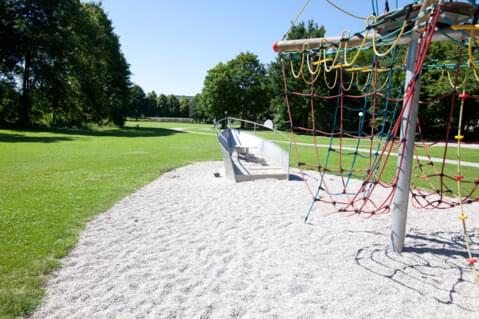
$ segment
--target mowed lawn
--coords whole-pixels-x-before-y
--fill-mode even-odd
[[[64,131],[60,132],[0,130],[0,318],[9,318],[29,313],[41,300],[43,294],[42,287],[49,272],[59,265],[59,261],[74,245],[80,232],[88,221],[97,214],[106,210],[123,197],[158,177],[163,173],[176,167],[197,161],[221,159],[215,137],[177,132],[166,128],[169,124],[139,122],[136,129],[137,122],[131,122],[126,129],[107,129],[95,131]]]
[[[8,318],[28,314],[41,301],[46,275],[59,265],[59,261],[75,244],[79,234],[87,222],[96,215],[107,210],[117,201],[171,169],[190,163],[203,160],[220,160],[221,157],[212,125],[147,122],[129,122],[124,129],[109,128],[92,131],[69,130],[63,131],[26,131],[0,130],[0,318]],[[298,149],[303,162],[316,163],[314,148],[299,144]],[[390,180],[395,175],[395,157],[390,160],[384,178]],[[479,176],[479,168],[466,167],[462,171],[469,180]],[[478,162],[477,150],[464,150],[464,160]],[[328,161],[331,168],[338,168],[338,153],[332,153]],[[359,157],[354,167],[366,168],[370,161]],[[320,148],[320,162],[325,163],[327,153],[325,148]],[[446,165],[446,174],[455,175],[455,165]],[[297,140],[303,143],[312,143],[311,137],[299,136]],[[350,156],[342,165],[346,170],[351,166]],[[418,187],[431,187],[429,183],[416,181]],[[317,143],[327,144],[330,139],[320,138]],[[272,138],[271,134],[259,131],[258,134]],[[354,146],[354,140],[346,140],[348,146]],[[293,165],[298,162],[293,153],[291,161]],[[443,148],[436,148],[434,152],[441,153]],[[184,128],[184,133],[173,129]],[[280,141],[285,138],[275,136]],[[427,168],[429,174],[433,168]],[[282,146],[287,149],[287,143]]]

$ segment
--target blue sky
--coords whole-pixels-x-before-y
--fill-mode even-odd
[[[273,60],[275,55],[271,48],[272,43],[282,37],[289,27],[290,22],[304,4],[303,0],[156,0],[102,0],[103,5],[114,25],[115,32],[119,35],[123,53],[131,66],[133,82],[140,85],[146,92],[154,90],[158,93],[184,95],[193,95],[201,91],[206,71],[220,62],[228,61],[241,52],[249,51],[258,55],[261,62],[266,64]],[[314,19],[317,23],[326,27],[328,37],[338,35],[345,29],[356,31],[362,30],[364,22],[350,17],[332,7],[325,0],[311,0],[300,20]],[[360,16],[369,16],[372,12],[371,0],[333,0],[337,4]],[[411,0],[397,0],[401,7]],[[391,8],[395,7],[396,0],[388,0]],[[384,0],[378,0],[382,11],[384,7]]]

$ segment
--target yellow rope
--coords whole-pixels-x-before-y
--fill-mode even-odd
[[[479,75],[477,73],[477,68],[478,67],[474,66],[473,71],[474,76],[477,82],[478,81],[479,83]]]
[[[305,77],[304,73],[303,71],[302,77],[304,82],[311,85],[312,84],[314,84],[317,80],[318,79],[321,72],[321,64],[317,64],[316,70],[312,71],[309,61],[309,54],[306,59],[307,59],[307,63],[308,69],[311,75],[312,80],[307,80]]]
[[[359,75],[357,75],[356,80],[356,85],[358,89],[362,92],[364,92],[366,89],[368,85],[370,80],[371,72],[368,72],[366,80],[364,86],[363,85],[361,89],[361,86],[359,84]]]
[[[341,48],[341,42],[339,42],[339,46],[337,50],[334,58],[329,69],[328,68],[326,64],[326,62],[324,62],[324,67],[325,71],[329,73],[335,66],[340,54]],[[323,60],[326,60],[326,50],[323,50]],[[320,44],[323,42],[322,40]]]
[[[346,88],[345,89],[344,84],[343,82],[341,86],[344,91],[349,91],[351,89],[354,82],[354,78],[356,73],[352,71],[351,76],[350,82],[348,88]]]
[[[443,68],[441,71],[440,78],[438,80],[439,83],[442,82],[442,81],[444,77],[445,71]]]
[[[309,54],[307,54],[306,59],[307,65],[309,72],[313,75],[315,75],[320,72],[321,67],[321,63],[317,63],[320,61],[321,61],[321,51],[319,51],[317,55],[318,55],[318,60],[311,63],[314,65],[316,65],[316,69],[313,71],[312,67],[311,69],[311,64]]]
[[[374,84],[373,83],[373,88],[377,91],[382,91],[385,87],[389,81],[391,74],[388,74],[386,77],[385,81],[384,82],[379,89],[378,87],[377,89],[376,83],[377,85],[377,79],[373,82]]]
[[[347,47],[349,40],[345,41],[344,50],[344,62],[345,66],[351,66],[355,63],[359,56],[361,52],[361,51],[365,44],[369,34],[369,28],[367,28],[364,36],[358,48],[356,53],[351,62],[347,62]],[[365,19],[365,23],[367,27],[368,26],[369,22],[373,17],[374,16],[370,16]]]
[[[374,52],[378,57],[382,57],[387,55],[396,47],[399,42],[400,39],[403,35],[407,25],[408,21],[406,19],[403,23],[399,33],[397,37],[388,49],[384,52],[379,52],[376,47],[376,32],[374,29],[373,34],[372,41],[372,45]],[[374,18],[374,22],[376,22],[376,17],[371,17]]]
[[[313,64],[322,64],[326,62],[332,61],[332,59],[330,58],[325,58],[327,59],[323,59],[313,62]]]
[[[370,72],[370,68],[366,66],[367,67],[359,67],[349,68],[345,69],[345,71],[350,72],[355,72],[359,71],[364,72]]]
[[[327,75],[326,77],[327,72],[323,72],[324,76],[324,81],[326,85],[329,88],[327,89],[332,89],[336,86],[338,77],[338,70],[336,69],[335,77],[334,82],[332,86],[330,86],[327,80]]]
[[[473,261],[473,257],[471,247],[471,242],[470,238],[468,234],[466,221],[468,217],[464,212],[464,208],[462,199],[461,184],[462,177],[461,172],[461,142],[463,138],[462,131],[463,111],[464,107],[464,103],[467,92],[465,83],[467,82],[468,74],[473,65],[471,62],[473,62],[472,46],[473,40],[473,31],[470,32],[468,51],[468,69],[466,69],[464,79],[462,92],[462,96],[460,104],[457,135],[455,137],[457,141],[456,153],[457,173],[456,177],[457,193],[458,200],[460,205],[460,209],[461,213],[459,217],[461,221],[463,230],[464,240],[466,247],[470,265],[473,271],[475,281],[479,285],[479,275],[477,272],[475,264]]]
[[[449,71],[446,71],[448,80],[451,87],[456,90],[461,88],[464,87],[465,84],[467,80],[467,76],[464,77],[464,79],[461,84],[457,85],[452,81],[451,76]],[[467,75],[467,72],[466,73]]]
[[[304,44],[303,45],[303,51],[301,54],[301,60],[300,67],[298,73],[295,73],[292,58],[290,61],[290,65],[293,77],[296,79],[303,75],[303,71],[305,55],[304,52],[306,48],[306,46],[310,46],[306,43]]]

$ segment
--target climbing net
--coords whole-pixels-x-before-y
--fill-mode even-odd
[[[461,157],[463,134],[464,108],[467,103],[479,98],[467,92],[479,79],[478,66],[474,58],[475,38],[475,27],[464,25],[453,27],[442,13],[443,5],[437,4],[428,8],[426,16],[410,17],[411,6],[402,9],[404,18],[393,31],[385,31],[389,19],[372,16],[367,18],[365,29],[353,35],[349,32],[344,32],[339,41],[321,40],[318,46],[312,48],[305,41],[301,50],[280,52],[284,90],[284,97],[293,145],[293,154],[300,169],[312,200],[311,207],[306,216],[307,221],[314,207],[324,203],[332,205],[336,211],[348,215],[359,214],[366,217],[387,213],[392,209],[394,196],[398,189],[400,170],[404,161],[407,138],[401,131],[407,132],[410,121],[416,117],[411,105],[418,102],[420,108],[436,103],[449,103],[449,114],[446,130],[439,148],[433,143],[425,141],[419,119],[415,129],[416,133],[410,192],[415,206],[423,208],[447,208],[460,206],[460,219],[462,223],[468,254],[468,262],[472,267],[477,261],[472,255],[466,224],[467,217],[463,205],[479,200],[478,192],[479,178],[473,176],[465,177],[463,173],[465,164]],[[445,24],[463,31],[465,35],[463,41],[454,40],[460,53],[454,63],[426,62],[434,33],[445,29]],[[419,81],[424,74],[450,84],[450,92],[427,101],[415,101]],[[398,45],[403,37],[410,36],[417,31],[419,39],[414,67],[409,71],[410,81],[404,86],[402,80],[406,76],[405,48]],[[453,145],[448,141],[455,138],[455,156],[449,152]],[[309,170],[318,171],[319,177],[308,174]],[[378,32],[381,28],[386,35],[379,36]],[[357,40],[354,46],[350,44],[353,37]],[[340,180],[332,179],[329,175],[336,175]],[[312,143],[303,143],[307,139],[312,139]],[[324,118],[333,118],[327,123]]]

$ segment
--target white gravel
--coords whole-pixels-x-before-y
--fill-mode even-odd
[[[477,318],[479,311],[479,286],[472,282],[473,273],[465,264],[463,243],[457,211],[418,212],[411,209],[409,214],[407,248],[401,255],[390,251],[387,244],[390,224],[390,214],[369,219],[313,213],[309,225],[302,222],[310,201],[303,182],[267,180],[235,184],[225,179],[221,162],[208,162],[187,166],[168,173],[118,203],[92,221],[81,235],[78,244],[64,260],[61,269],[54,273],[46,286],[47,296],[32,318],[341,318]],[[479,250],[479,205],[474,205],[468,209],[476,257]],[[219,179],[212,175],[217,171],[222,173]]]

